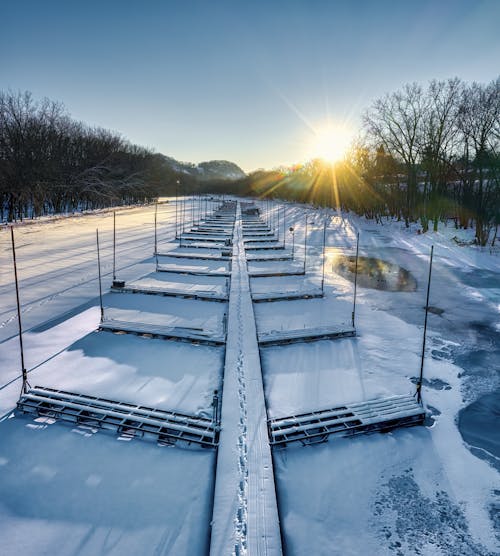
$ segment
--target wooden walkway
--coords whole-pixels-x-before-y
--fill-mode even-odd
[[[217,447],[219,432],[219,426],[210,419],[128,403],[36,386],[23,395],[17,403],[17,413],[49,417],[74,424],[112,431],[120,435],[154,440],[161,443],[171,444],[180,441],[197,444],[206,447]]]
[[[266,407],[253,309],[244,247],[241,232],[241,220],[238,219],[235,229],[235,250],[232,267],[228,328],[232,331],[228,336],[223,384],[221,432],[218,450],[210,552],[210,556],[248,555],[282,556],[281,539],[271,452],[266,424]]]
[[[321,442],[327,440],[330,435],[345,436],[351,436],[363,433],[377,432],[386,432],[395,428],[412,426],[424,423],[425,411],[412,395],[374,399],[362,402],[346,404],[342,406],[274,419],[268,420],[268,426],[271,445],[276,446],[283,446],[292,442],[299,442],[306,444]]]

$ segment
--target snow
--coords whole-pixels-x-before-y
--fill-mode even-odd
[[[225,309],[225,304],[187,299],[182,299],[137,293],[131,294],[118,292],[109,294],[104,298],[104,318],[129,322],[146,323],[167,327],[171,326],[201,329],[206,332],[223,332],[223,316]]]
[[[284,251],[256,251],[246,254],[270,259],[249,264],[249,271],[301,269],[305,213],[309,214],[307,277],[251,278],[252,288],[263,292],[292,290],[321,283],[322,220],[328,219],[325,298],[254,304],[242,312],[245,347],[250,340],[254,312],[258,333],[351,324],[352,282],[333,271],[333,258],[340,252],[354,255],[356,232],[360,231],[360,254],[404,267],[416,278],[415,292],[384,291],[359,286],[356,313],[357,337],[265,348],[245,361],[245,375],[258,390],[260,362],[268,415],[281,416],[379,397],[414,393],[419,367],[430,245],[435,244],[430,305],[445,312],[430,315],[422,397],[434,422],[429,426],[347,439],[332,439],[325,444],[276,450],[262,487],[276,489],[285,554],[487,555],[500,553],[499,531],[493,527],[500,488],[499,460],[479,446],[467,446],[458,430],[458,412],[483,396],[498,396],[500,384],[500,260],[498,252],[457,244],[452,238],[470,239],[472,232],[441,226],[439,232],[417,235],[415,224],[407,230],[401,222],[384,220],[382,225],[352,215],[288,204],[286,225],[295,227],[295,261],[272,261]],[[234,531],[238,469],[221,467],[219,488],[228,505],[222,514],[212,513],[216,459],[214,451],[162,447],[138,440],[126,441],[105,433],[24,417],[8,418],[20,392],[19,350],[9,237],[5,230],[0,231],[0,502],[0,534],[4,554],[207,554],[212,518],[215,529]],[[95,229],[99,226],[104,292],[112,280],[112,213],[100,213],[16,227],[26,365],[31,383],[194,414],[210,416],[213,390],[220,387],[224,349],[96,331],[99,321]],[[117,212],[117,279],[171,288],[219,290],[225,277],[154,273],[154,206]],[[220,335],[226,304],[138,294],[106,293],[104,299],[106,317],[165,326],[194,326]],[[220,257],[220,250],[177,247],[172,241],[175,234],[175,205],[158,206],[158,250],[182,254],[185,258],[157,257],[161,266],[173,271],[228,272],[229,262],[185,257],[209,253]],[[258,521],[263,516],[258,483],[248,492],[247,507]],[[238,380],[238,353],[227,350],[226,384]],[[223,429],[239,425],[239,404],[223,413]],[[248,406],[245,419],[265,425],[265,415]],[[228,446],[228,467],[238,459],[238,443]],[[275,527],[278,520],[267,514],[266,527]]]
[[[210,512],[210,495],[215,455],[213,451],[173,449],[139,441],[124,442],[111,435],[80,427],[74,428],[40,421],[32,426],[23,418],[12,418],[1,423],[0,466],[0,535],[2,539],[2,554],[22,554],[26,556],[44,554],[62,555],[77,554],[92,556],[99,554],[145,554],[149,553],[200,554],[207,552],[209,535],[209,523],[205,516]]]
[[[183,294],[202,295],[223,298],[227,295],[227,282],[222,278],[214,276],[207,276],[203,278],[196,276],[191,276],[187,275],[173,279],[171,274],[167,273],[159,273],[155,272],[137,280],[127,282],[126,287],[138,290],[142,289],[157,292],[169,292]]]
[[[388,435],[372,435],[347,441],[339,439],[320,446],[286,448],[275,452],[275,472],[286,554],[491,554],[499,552],[498,530],[495,534],[490,516],[500,484],[498,473],[485,462],[473,456],[463,441],[456,424],[457,413],[465,404],[464,398],[479,388],[475,382],[462,380],[468,373],[454,363],[457,353],[473,353],[478,332],[471,336],[476,321],[492,332],[498,321],[498,298],[496,294],[500,269],[498,256],[450,244],[450,230],[421,237],[393,222],[382,226],[354,217],[342,219],[333,216],[327,239],[329,261],[341,248],[353,254],[356,230],[360,231],[360,254],[396,263],[411,271],[418,283],[417,292],[389,292],[359,287],[356,323],[358,338],[267,348],[261,351],[269,415],[275,417],[334,406],[338,403],[414,392],[413,378],[418,375],[430,243],[436,244],[430,304],[445,310],[442,316],[429,315],[428,350],[424,371],[429,387],[424,384],[423,399],[435,415],[432,428],[395,431]],[[260,331],[283,330],[349,321],[352,304],[352,283],[334,273],[328,262],[325,282],[326,298],[255,305]],[[321,245],[321,233],[312,231],[308,250],[315,273],[321,272],[316,256]],[[494,366],[482,380],[482,388],[492,391],[497,385]],[[464,288],[464,282],[471,272],[494,275]],[[445,389],[436,389],[435,384],[443,384]],[[300,221],[293,225],[300,230]]]
[[[20,391],[17,323],[8,238],[2,233],[2,252],[6,254],[0,277],[0,298],[2,305],[0,336],[0,531],[3,554],[89,554],[144,554],[149,553],[200,554],[208,552],[216,454],[213,450],[159,447],[153,443],[104,433],[88,427],[63,425],[47,418],[13,417],[11,413]],[[110,285],[112,274],[112,213],[108,213],[16,228],[26,363],[30,383],[123,401],[210,417],[213,391],[220,388],[223,349],[96,331],[99,321],[95,228],[99,225],[104,292]],[[153,296],[108,294],[104,296],[105,314],[130,320],[195,326],[220,331],[225,304]],[[118,214],[117,278],[134,281],[153,271],[153,207],[147,207]],[[159,221],[168,219],[168,225],[159,227],[159,237],[172,236],[174,206],[159,211]]]

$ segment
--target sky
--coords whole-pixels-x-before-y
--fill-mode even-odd
[[[24,1],[0,0],[0,90],[30,90],[36,97],[62,101],[73,118],[120,132],[130,141],[183,161],[197,162],[215,159],[229,159],[248,171],[302,161],[316,132],[327,121],[342,123],[356,130],[363,112],[377,98],[410,82],[426,83],[433,78],[460,77],[467,81],[489,82],[500,74],[500,0],[280,0],[130,1],[126,0]]]

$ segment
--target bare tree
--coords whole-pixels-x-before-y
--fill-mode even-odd
[[[420,143],[419,135],[426,109],[427,100],[420,85],[413,83],[404,86],[402,90],[388,95],[374,102],[370,110],[365,113],[363,120],[369,136],[373,139],[375,145],[382,144],[387,152],[404,163],[407,175],[406,192],[406,204],[404,212],[405,222],[407,226],[414,213],[417,197],[417,166],[420,155]]]

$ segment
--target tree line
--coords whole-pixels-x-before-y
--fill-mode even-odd
[[[431,226],[436,231],[440,221],[453,218],[457,227],[474,227],[476,242],[481,245],[495,242],[500,218],[500,78],[487,84],[466,83],[457,78],[445,80],[433,80],[425,87],[414,83],[375,101],[363,116],[362,133],[343,160],[333,165],[316,160],[290,168],[254,172],[236,185],[241,194],[277,197],[324,205],[363,214],[370,218],[394,217],[404,221],[407,227],[412,222],[420,222],[424,234]]]
[[[0,221],[10,221],[50,214],[100,208],[117,205],[151,201],[174,185],[177,175],[165,165],[163,157],[147,149],[130,143],[119,134],[99,127],[91,127],[71,118],[62,104],[46,99],[36,101],[30,92],[0,92]]]

